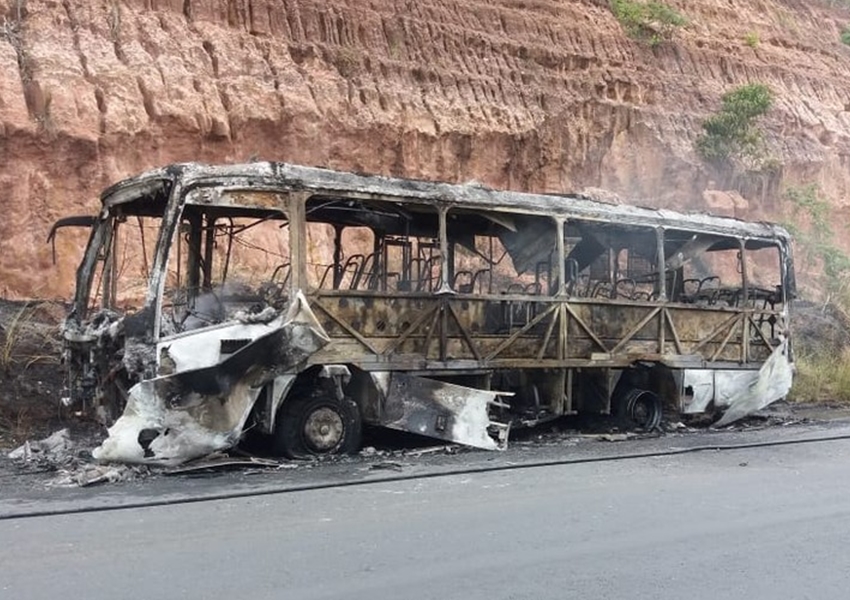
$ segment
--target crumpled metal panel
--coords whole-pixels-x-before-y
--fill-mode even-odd
[[[726,408],[724,415],[714,426],[720,427],[725,426],[753,413],[786,396],[792,386],[793,372],[793,365],[790,360],[788,340],[784,340],[771,354],[758,371],[752,370],[708,369],[685,369],[683,373],[683,388],[693,393],[691,399],[684,407],[684,412],[693,414],[705,411],[712,400],[717,408]]]
[[[227,342],[240,342],[245,345],[281,328],[288,317],[282,314],[266,322],[252,322],[238,316],[233,320],[162,339],[157,345],[157,363],[160,368],[179,372],[197,369],[218,364],[225,356],[233,353]]]
[[[396,372],[390,375],[387,393],[383,407],[382,425],[394,429],[489,450],[504,449],[507,443],[507,425],[491,421],[489,417],[489,405],[496,403],[498,392],[476,389]],[[498,439],[492,438],[488,432],[492,429],[496,430]]]
[[[784,340],[772,353],[748,384],[737,389],[728,401],[728,408],[721,419],[714,426],[722,427],[764,408],[773,402],[786,396],[790,390],[793,380],[793,366],[790,360],[789,340]]]
[[[236,445],[241,435],[246,421],[263,385],[281,372],[294,369],[330,341],[310,309],[304,296],[299,292],[295,296],[285,320],[275,329],[258,337],[211,365],[142,381],[130,389],[128,402],[122,415],[109,429],[109,436],[92,454],[97,460],[108,462],[152,463],[174,465]],[[198,335],[198,344],[210,344],[206,335]]]

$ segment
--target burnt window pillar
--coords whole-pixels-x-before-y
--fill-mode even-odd
[[[192,213],[186,215],[186,217],[189,229],[188,234],[188,265],[186,275],[190,298],[198,295],[201,284],[201,271],[202,261],[201,257],[202,235],[202,219],[200,215]]]
[[[441,262],[440,275],[440,281],[437,293],[444,293],[453,291],[448,280],[448,272],[447,263],[449,255],[448,250],[447,221],[447,217],[448,207],[441,206],[438,210],[439,226],[440,262]]]
[[[558,271],[558,288],[555,293],[560,296],[566,294],[566,261],[564,234],[565,235],[564,219],[556,219],[556,236],[558,263],[557,265]]]
[[[746,239],[738,239],[739,247],[739,265],[742,281],[742,292],[740,304],[742,306],[746,306],[749,298],[748,288],[749,286],[747,269],[746,250]]]
[[[289,207],[290,229],[290,250],[291,264],[290,271],[293,290],[307,290],[307,242],[306,219],[306,206],[307,194],[302,193],[298,194],[293,193],[290,197]]]
[[[656,234],[658,275],[656,294],[657,298],[661,301],[667,301],[666,286],[666,261],[664,243],[664,230],[662,226],[655,229]]]

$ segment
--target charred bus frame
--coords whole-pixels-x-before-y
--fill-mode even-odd
[[[484,447],[504,444],[509,423],[529,424],[575,412],[611,413],[638,427],[656,427],[664,410],[693,414],[725,408],[727,421],[782,397],[790,386],[789,303],[795,291],[789,233],[777,225],[603,203],[576,195],[536,195],[458,185],[360,175],[277,163],[252,163],[232,166],[174,165],[132,178],[107,189],[78,274],[74,307],[64,327],[71,403],[93,403],[107,411],[139,402],[160,416],[125,426],[137,447],[110,450],[118,457],[174,461],[235,443],[249,429],[274,436],[278,450],[292,456],[354,450],[363,422]],[[174,432],[187,424],[212,436],[197,448]]]

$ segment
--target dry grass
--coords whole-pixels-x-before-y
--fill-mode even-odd
[[[11,446],[19,444],[30,438],[33,431],[34,425],[31,407],[6,407],[0,404],[0,446]]]
[[[827,296],[826,300],[815,313],[799,311],[791,318],[797,321],[797,332],[803,335],[797,337],[795,362],[797,371],[789,399],[801,402],[850,402],[850,288],[844,280],[834,285],[832,293]],[[824,318],[824,322],[818,326],[815,322],[818,315]]]
[[[834,355],[825,353],[797,355],[796,360],[797,372],[789,397],[792,401],[803,402],[850,402],[850,348],[846,348],[843,352]]]
[[[55,337],[56,333],[54,325],[41,323],[40,313],[42,306],[38,303],[25,303],[16,310],[6,322],[0,322],[0,368],[6,376],[19,375],[25,372],[33,365],[37,363],[58,363],[59,355],[59,348]]]
[[[28,304],[24,304],[17,311],[8,322],[3,325],[2,330],[2,346],[0,346],[0,367],[8,375],[19,359],[17,350],[20,346],[28,324],[31,320],[33,312],[33,307]]]
[[[59,341],[56,313],[63,312],[62,307],[42,302],[17,303],[8,301],[0,301],[0,447],[17,444],[30,437],[43,433],[57,417],[57,399],[60,395],[63,384],[63,376],[59,364],[61,345]]]

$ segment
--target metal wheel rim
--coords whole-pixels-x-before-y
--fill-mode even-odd
[[[311,450],[318,453],[326,453],[332,451],[342,443],[345,433],[345,426],[341,415],[331,407],[324,406],[318,408],[310,413],[305,420],[302,430],[302,435],[305,445]]]
[[[630,401],[628,407],[628,411],[629,419],[639,427],[647,430],[656,428],[660,422],[661,416],[657,401],[655,397],[652,393],[644,391],[634,396]]]
[[[632,413],[631,417],[633,421],[642,426],[649,422],[650,408],[648,407],[646,402],[636,401],[632,408]]]

